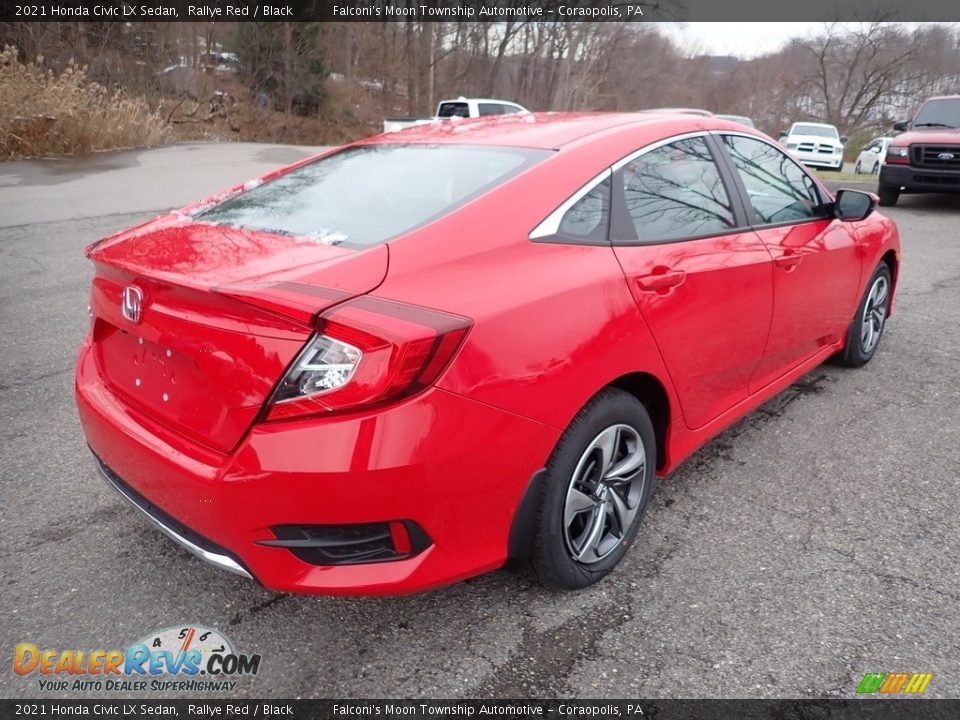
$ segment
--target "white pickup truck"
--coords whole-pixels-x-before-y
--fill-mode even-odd
[[[842,171],[844,150],[847,138],[841,137],[836,127],[828,124],[811,122],[794,122],[788,132],[781,132],[781,140],[788,150],[792,154],[802,163],[808,166],[838,171]]]
[[[432,118],[388,118],[384,120],[383,127],[384,132],[391,132],[418,125],[429,123],[437,119],[466,118],[529,112],[521,106],[515,103],[497,99],[459,97],[458,99],[444,100],[438,104],[436,116]]]

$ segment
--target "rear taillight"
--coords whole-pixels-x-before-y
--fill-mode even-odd
[[[455,355],[472,323],[467,318],[368,296],[338,306],[321,315],[316,333],[288,370],[271,398],[265,419],[271,421],[326,414],[384,403],[417,393],[436,381]]]

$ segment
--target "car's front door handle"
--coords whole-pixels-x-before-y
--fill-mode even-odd
[[[779,267],[787,269],[791,269],[802,263],[803,255],[792,250],[787,250],[782,254],[774,259],[774,263]]]
[[[637,277],[636,282],[640,289],[644,291],[657,291],[677,286],[682,282],[685,276],[685,272],[681,271],[667,271],[667,272],[642,276]]]

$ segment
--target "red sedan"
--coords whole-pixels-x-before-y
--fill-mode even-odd
[[[635,540],[654,483],[710,438],[828,358],[855,368],[873,357],[889,314],[900,262],[896,225],[874,210],[874,196],[849,190],[833,195],[768,137],[741,125],[715,118],[673,114],[553,114],[501,117],[420,127],[343,147],[96,243],[87,252],[96,269],[91,296],[91,328],[79,355],[75,392],[86,437],[104,477],[167,534],[204,559],[280,591],[361,594],[415,592],[509,565],[530,565],[545,582],[562,588],[583,588],[608,574]]]

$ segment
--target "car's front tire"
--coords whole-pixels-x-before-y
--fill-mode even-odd
[[[878,190],[879,206],[895,206],[900,196],[900,188],[895,186],[878,185]]]
[[[833,358],[834,363],[848,367],[861,367],[870,361],[878,348],[889,310],[892,292],[892,280],[890,270],[886,263],[881,262],[873,274],[847,333],[844,350]]]
[[[619,562],[635,538],[653,488],[656,463],[656,446],[653,425],[643,404],[628,392],[608,387],[596,395],[577,415],[562,436],[548,462],[541,486],[531,561],[533,570],[545,584],[561,589],[579,589],[593,584],[608,574]]]
[[[860,161],[858,161],[855,166],[854,170],[854,174],[858,175],[863,173],[862,172],[861,165]]]

